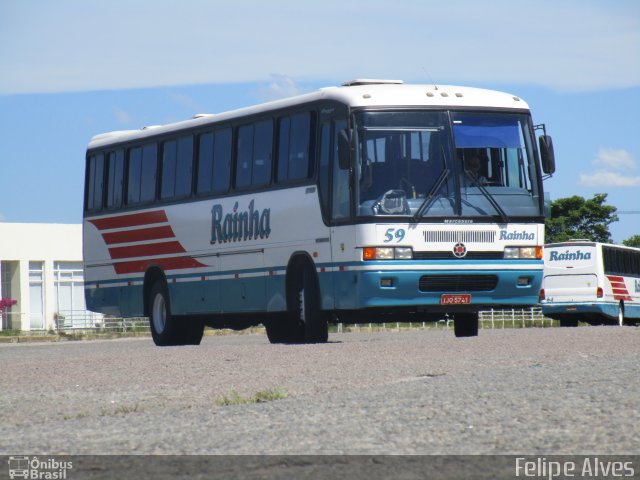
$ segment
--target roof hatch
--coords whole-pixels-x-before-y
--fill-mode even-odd
[[[388,84],[386,85],[395,84],[401,84],[405,83],[401,80],[376,79],[375,79],[356,79],[342,83],[342,86],[352,86],[369,85]]]

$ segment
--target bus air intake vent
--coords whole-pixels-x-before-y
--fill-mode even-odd
[[[446,293],[451,292],[491,291],[495,289],[498,281],[497,275],[425,275],[420,278],[419,283],[419,290],[423,292],[442,292]]]
[[[492,243],[495,241],[496,231],[430,231],[427,230],[423,232],[424,241],[427,243],[456,243],[460,242],[467,243]]]

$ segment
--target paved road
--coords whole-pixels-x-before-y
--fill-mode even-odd
[[[578,328],[482,330],[477,338],[456,339],[451,331],[432,331],[333,334],[328,345],[270,345],[263,335],[205,337],[201,346],[156,348],[148,338],[101,341],[0,345],[0,454],[506,454],[640,454],[640,327],[582,327]],[[277,389],[288,394],[286,399],[254,404],[221,406],[219,400],[235,391],[246,398],[266,389]]]

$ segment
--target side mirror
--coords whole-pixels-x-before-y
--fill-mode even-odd
[[[351,163],[351,153],[352,149],[351,144],[351,131],[344,129],[339,132],[338,139],[338,157],[339,168],[342,170],[349,170]]]
[[[553,174],[555,171],[555,158],[553,146],[553,142],[551,136],[546,135],[542,135],[539,137],[539,141],[540,153],[541,157],[542,169],[545,174]]]

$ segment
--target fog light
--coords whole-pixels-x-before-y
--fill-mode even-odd
[[[380,281],[380,287],[393,287],[393,278],[381,278]]]
[[[394,250],[393,248],[383,247],[380,247],[376,248],[376,259],[381,260],[386,260],[393,259],[394,257]]]
[[[396,247],[395,250],[395,258],[399,260],[408,260],[412,259],[412,248],[410,247]]]
[[[504,252],[504,258],[507,259],[518,259],[519,257],[519,249],[516,247],[505,247]]]
[[[517,281],[517,285],[521,287],[529,286],[531,283],[531,277],[518,277]]]

